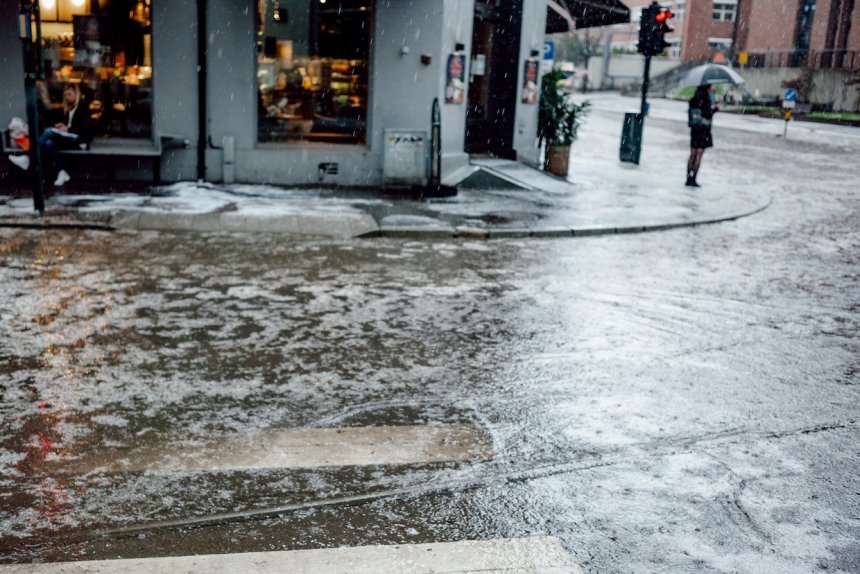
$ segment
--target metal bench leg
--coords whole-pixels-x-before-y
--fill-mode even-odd
[[[160,185],[161,181],[161,155],[153,159],[153,183],[156,185]]]

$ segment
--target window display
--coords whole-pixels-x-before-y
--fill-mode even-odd
[[[62,110],[62,86],[68,83],[77,84],[90,113],[92,136],[152,138],[152,85],[150,0],[40,0],[40,11],[42,20],[44,81],[39,83],[43,122],[46,127],[54,124]]]
[[[365,142],[370,40],[371,0],[257,0],[257,20],[258,142],[316,142],[360,144]]]

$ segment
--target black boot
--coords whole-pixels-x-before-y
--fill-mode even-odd
[[[696,182],[695,178],[695,175],[692,171],[687,174],[687,179],[685,185],[691,187],[702,187]]]

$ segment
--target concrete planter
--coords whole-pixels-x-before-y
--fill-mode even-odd
[[[547,147],[545,169],[551,173],[562,177],[566,177],[569,169],[569,164],[570,146],[563,146],[551,145]]]

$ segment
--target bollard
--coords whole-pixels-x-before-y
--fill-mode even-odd
[[[620,158],[622,162],[631,162],[638,165],[640,160],[643,125],[643,117],[640,113],[628,112],[625,115],[622,132],[620,151]]]

